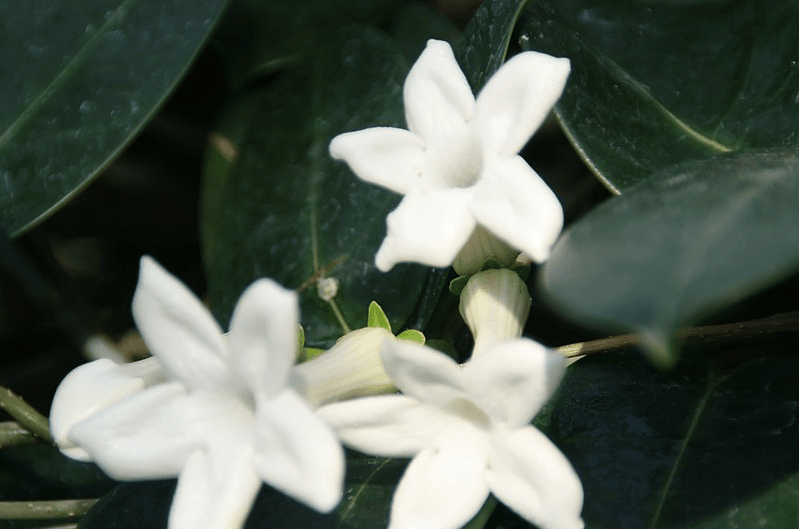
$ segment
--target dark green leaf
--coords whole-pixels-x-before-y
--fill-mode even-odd
[[[521,17],[522,47],[572,59],[572,72],[565,92],[556,108],[561,125],[591,169],[614,192],[624,191],[649,174],[679,162],[747,148],[795,147],[798,139],[798,5],[792,2],[765,3],[758,0],[674,1],[654,2],[606,2],[598,0],[535,0]]]
[[[196,1],[178,0],[118,0],[70,1],[33,0],[0,3],[0,45],[4,51],[0,64],[0,95],[3,101],[0,114],[0,227],[14,236],[41,220],[65,202],[99,173],[145,124],[181,78],[210,32],[226,4],[225,0]]]
[[[655,175],[617,197],[611,199],[573,225],[560,239],[543,269],[542,279],[547,292],[568,314],[591,323],[625,331],[640,332],[654,361],[666,366],[675,361],[674,333],[678,328],[715,309],[729,305],[794,272],[798,261],[798,165],[796,152],[743,152],[696,162],[688,162]]]
[[[214,38],[214,46],[223,58],[227,69],[230,84],[236,88],[257,77],[266,75],[300,61],[317,47],[330,45],[327,39],[343,25],[354,23],[383,23],[398,7],[399,0],[235,0]]]
[[[543,427],[572,463],[582,481],[585,492],[583,516],[588,528],[625,529],[795,527],[798,519],[797,490],[798,453],[796,340],[783,346],[784,355],[756,358],[727,373],[713,368],[702,354],[685,354],[675,369],[667,374],[653,370],[636,352],[614,353],[587,358],[574,364],[550,406],[551,411]]]
[[[369,304],[373,299],[383,307],[393,328],[402,328],[413,314],[421,293],[435,292],[441,275],[438,271],[433,285],[427,285],[428,269],[415,265],[401,265],[385,274],[374,267],[374,256],[385,234],[385,216],[399,203],[400,196],[358,180],[344,163],[332,160],[327,147],[334,135],[371,126],[403,126],[402,85],[408,66],[398,49],[385,35],[365,27],[345,31],[309,63],[280,77],[276,82],[246,97],[229,110],[217,129],[238,147],[238,156],[233,163],[226,162],[218,149],[210,153],[204,182],[202,214],[202,236],[210,297],[215,315],[226,322],[239,293],[254,279],[266,276],[300,292],[302,318],[308,346],[328,346],[345,331],[336,314],[337,310],[350,328],[363,328]],[[337,279],[340,287],[331,304],[322,300],[317,292],[317,281],[324,276]]]
[[[415,61],[425,48],[428,39],[435,39],[447,41],[452,45],[460,38],[460,30],[452,21],[428,5],[413,0],[403,3],[393,20],[389,30],[390,34],[394,37],[407,59],[411,62]]]
[[[454,52],[473,90],[477,94],[491,75],[498,70],[505,60],[511,36],[519,16],[528,0],[485,0],[466,27],[459,43]]]

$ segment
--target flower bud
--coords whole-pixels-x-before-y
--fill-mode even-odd
[[[516,273],[507,269],[494,269],[480,272],[471,277],[461,293],[459,308],[461,314],[473,334],[475,345],[473,352],[473,357],[493,344],[521,337],[530,310],[531,300],[526,285]]]
[[[379,353],[384,339],[396,339],[390,332],[382,328],[368,327],[348,333],[337,341],[331,349],[313,359],[293,367],[290,377],[290,384],[313,406],[318,406],[324,403],[355,397],[389,392],[393,390],[392,381],[385,372]]]

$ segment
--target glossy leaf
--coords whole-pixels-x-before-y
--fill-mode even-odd
[[[583,516],[588,528],[637,529],[763,527],[794,527],[798,521],[797,490],[797,368],[796,341],[788,340],[783,347],[784,355],[755,358],[728,372],[714,368],[702,354],[686,354],[674,370],[666,374],[655,370],[635,352],[611,353],[583,359],[572,366],[541,425],[570,460],[583,482],[585,493]]]
[[[209,153],[204,183],[202,213],[202,239],[212,309],[225,322],[240,292],[254,279],[267,276],[300,293],[302,322],[306,330],[306,346],[327,347],[346,331],[339,317],[351,328],[361,328],[367,320],[367,309],[373,299],[383,307],[393,328],[401,328],[413,315],[420,294],[436,291],[435,285],[427,285],[429,269],[415,265],[402,265],[385,274],[374,268],[374,256],[385,234],[385,216],[398,204],[400,196],[357,179],[345,164],[331,159],[327,145],[336,134],[373,126],[403,126],[402,85],[409,65],[386,35],[364,27],[345,31],[309,63],[280,77],[276,82],[248,95],[227,111],[217,130],[234,145],[239,156],[227,162],[218,147]],[[338,292],[330,302],[323,301],[317,293],[317,281],[325,276],[338,280]]]
[[[32,0],[0,3],[0,40],[4,52],[0,61],[0,96],[3,102],[0,112],[0,228],[12,235],[18,234],[44,218],[68,200],[106,167],[144,125],[176,85],[199,51],[225,6],[227,0],[210,0],[201,3],[183,0],[119,0],[69,1]]]
[[[505,60],[513,30],[525,4],[529,0],[486,0],[481,5],[466,27],[459,43],[454,50],[456,56],[473,90],[477,94],[492,74],[498,70]]]
[[[413,0],[406,0],[402,4],[393,18],[388,29],[390,34],[400,46],[409,62],[414,62],[425,48],[428,39],[434,39],[448,41],[452,46],[457,42],[461,34],[460,30],[454,22],[428,4]]]
[[[666,367],[675,361],[676,349],[673,337],[677,329],[714,310],[735,302],[798,270],[798,165],[796,152],[743,152],[697,162],[688,162],[656,174],[619,196],[611,199],[574,224],[557,243],[540,276],[548,294],[569,316],[610,329],[641,333],[652,360]]]
[[[521,47],[570,58],[573,70],[556,112],[566,133],[588,165],[611,191],[622,192],[653,172],[682,161],[700,159],[728,151],[755,148],[795,147],[798,140],[798,5],[792,2],[765,3],[757,0],[634,2],[605,2],[598,0],[533,0],[521,18]]]
[[[250,81],[286,68],[301,61],[318,46],[326,46],[329,36],[344,25],[354,23],[372,23],[379,25],[398,9],[399,0],[235,0],[214,38],[213,45],[224,60],[231,87],[238,88]]]

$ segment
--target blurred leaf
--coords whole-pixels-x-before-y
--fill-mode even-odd
[[[214,37],[213,45],[222,57],[228,70],[229,84],[236,89],[255,78],[273,73],[301,61],[318,47],[328,46],[328,38],[343,26],[351,23],[380,24],[398,9],[399,0],[235,0]]]
[[[418,1],[411,0],[403,3],[394,17],[388,30],[402,50],[406,58],[411,62],[415,61],[423,51],[429,39],[434,39],[447,41],[453,46],[460,36],[460,31],[454,22],[428,5]]]
[[[350,28],[329,43],[328,47],[301,68],[284,73],[276,82],[245,96],[227,110],[218,126],[221,136],[231,141],[239,155],[227,160],[218,148],[210,151],[205,171],[201,217],[203,249],[212,309],[225,323],[240,292],[254,279],[270,276],[288,288],[299,290],[307,347],[328,347],[344,332],[336,314],[337,309],[351,328],[360,328],[367,319],[368,304],[374,300],[383,307],[393,328],[400,328],[420,311],[415,311],[420,295],[435,293],[441,273],[416,265],[401,265],[384,274],[374,267],[374,256],[385,234],[385,216],[399,203],[399,195],[360,181],[343,162],[334,161],[328,153],[328,144],[336,134],[373,126],[403,126],[402,84],[409,65],[386,35],[368,28]],[[317,280],[327,276],[339,280],[338,293],[329,305],[317,295]]]
[[[486,82],[500,67],[505,60],[511,36],[517,21],[527,0],[485,0],[467,25],[459,43],[454,50],[456,56],[473,90],[477,94]]]
[[[653,360],[667,367],[677,358],[673,336],[679,327],[693,322],[710,311],[729,305],[796,271],[798,263],[798,164],[796,152],[742,152],[706,160],[684,163],[654,175],[595,209],[568,229],[556,245],[540,276],[549,295],[570,317],[618,330],[640,332]]]
[[[225,0],[198,2],[183,0],[96,0],[89,2],[83,0],[0,2],[0,44],[4,51],[0,64],[0,96],[3,100],[0,117],[0,228],[15,236],[43,219],[68,200],[109,164],[149,119],[180,80],[208,36],[226,4]]]
[[[549,407],[544,429],[570,460],[582,481],[585,492],[583,517],[588,528],[625,529],[795,527],[798,519],[797,490],[798,453],[796,340],[789,340],[779,356],[759,357],[725,373],[712,367],[703,355],[686,353],[673,371],[666,373],[656,371],[634,352],[606,354],[583,359],[570,367],[567,377]]]
[[[0,450],[0,500],[9,501],[35,500],[39,501],[98,497],[113,487],[115,483],[98,469],[94,464],[81,462],[63,456],[56,447],[41,444],[10,447]]]
[[[794,2],[765,3],[758,0],[720,0],[641,2],[606,2],[598,0],[534,0],[521,16],[521,47],[572,59],[572,71],[566,90],[555,110],[563,128],[589,167],[614,192],[624,191],[649,174],[682,161],[698,159],[733,150],[797,146],[798,136],[798,5]]]

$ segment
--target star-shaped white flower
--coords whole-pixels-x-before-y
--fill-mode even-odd
[[[180,282],[151,259],[144,256],[133,304],[134,319],[154,358],[123,367],[103,359],[81,366],[66,377],[57,391],[51,414],[52,431],[67,455],[93,460],[111,477],[121,480],[157,479],[180,476],[169,519],[170,528],[234,528],[242,526],[263,481],[319,511],[328,512],[338,504],[343,489],[344,457],[341,446],[331,431],[287,383],[297,348],[298,306],[296,294],[265,278],[254,283],[240,297],[233,315],[229,334],[224,334],[202,303]]]
[[[386,371],[403,394],[362,398],[323,406],[317,412],[333,426],[344,443],[360,451],[379,456],[413,458],[395,492],[391,513],[390,529],[458,529],[478,512],[490,492],[525,519],[544,529],[574,529],[583,527],[581,516],[583,493],[579,479],[564,455],[530,422],[558,385],[565,371],[565,358],[528,339],[519,339],[497,344],[461,367],[446,356],[427,347],[408,342],[386,340],[383,344],[382,357]]]
[[[517,153],[542,123],[562,93],[570,69],[569,60],[534,52],[520,53],[504,64],[489,80],[476,99],[447,42],[431,40],[410,71],[404,85],[404,100],[408,129],[380,127],[342,134],[332,140],[329,151],[334,158],[344,159],[359,178],[405,195],[398,208],[387,217],[388,233],[376,256],[376,266],[385,272],[399,262],[413,261],[432,266],[455,266],[459,273],[472,273],[481,267],[484,258],[509,259],[508,247],[498,241],[487,242],[486,231],[538,262],[545,261],[563,226],[563,212],[559,201],[550,189]],[[465,246],[470,254],[476,246],[500,255],[458,255]]]

